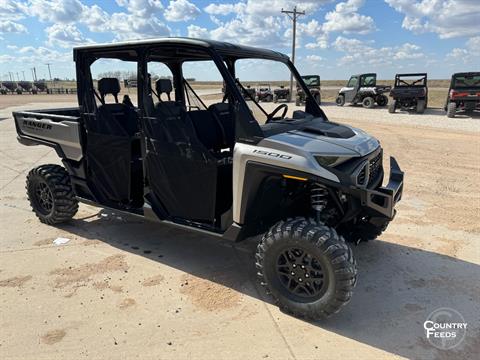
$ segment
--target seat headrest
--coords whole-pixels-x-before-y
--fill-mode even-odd
[[[120,83],[118,79],[116,78],[103,78],[98,81],[98,90],[102,96],[106,95],[107,94],[111,94],[115,96],[120,92]]]
[[[158,79],[155,84],[155,87],[158,94],[165,93],[169,94],[172,90],[172,83],[170,79]]]

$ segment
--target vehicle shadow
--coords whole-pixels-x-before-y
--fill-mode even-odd
[[[408,358],[433,358],[450,355],[462,358],[471,357],[478,345],[479,334],[480,292],[477,284],[480,266],[448,256],[403,245],[378,240],[360,244],[353,248],[358,263],[359,279],[351,302],[337,314],[328,319],[309,323],[321,328],[391,353]],[[254,254],[258,239],[251,239],[236,244],[206,235],[186,231],[107,211],[102,209],[99,214],[76,220],[59,228],[93,241],[100,241],[124,251],[130,252],[179,270],[188,274],[214,282],[254,298],[271,303],[270,298],[265,295],[255,278]],[[427,342],[424,334],[423,323],[431,312],[442,307],[453,308],[461,313],[470,327],[465,340],[452,353],[436,349]]]

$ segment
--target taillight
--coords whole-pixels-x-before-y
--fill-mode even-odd
[[[468,96],[470,94],[467,92],[460,92],[453,90],[450,91],[450,96],[451,98],[462,97]]]

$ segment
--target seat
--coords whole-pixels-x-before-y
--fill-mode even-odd
[[[208,109],[211,113],[214,118],[220,126],[222,131],[223,141],[223,147],[227,147],[233,149],[235,142],[235,125],[234,118],[230,110],[230,105],[227,103],[219,103],[210,105]]]
[[[102,105],[98,106],[97,120],[99,120],[99,124],[103,129],[105,133],[113,135],[122,135],[133,136],[138,130],[138,117],[134,108],[118,102],[118,95],[120,91],[120,84],[118,79],[114,78],[103,78],[98,81],[98,90],[100,94],[100,98]],[[113,95],[116,103],[105,103],[105,97],[109,94]]]

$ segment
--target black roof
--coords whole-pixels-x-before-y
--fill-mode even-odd
[[[116,51],[120,52],[134,49],[140,47],[154,48],[156,46],[179,47],[197,48],[210,49],[217,52],[223,56],[235,58],[247,58],[256,57],[282,61],[285,62],[289,59],[287,55],[271,50],[246,46],[211,40],[198,39],[182,37],[165,37],[161,38],[140,40],[135,40],[120,42],[100,44],[95,44],[76,47],[73,50],[75,60],[79,54],[94,53],[111,53]],[[187,54],[185,58],[191,59],[192,54]],[[176,58],[181,57],[176,54]],[[125,55],[126,59],[129,56]]]
[[[451,76],[476,76],[480,75],[480,72],[461,72],[457,73],[455,73]]]
[[[359,74],[355,74],[351,76],[357,76],[359,77],[367,75],[375,75],[375,76],[378,74],[374,73],[363,73]]]

